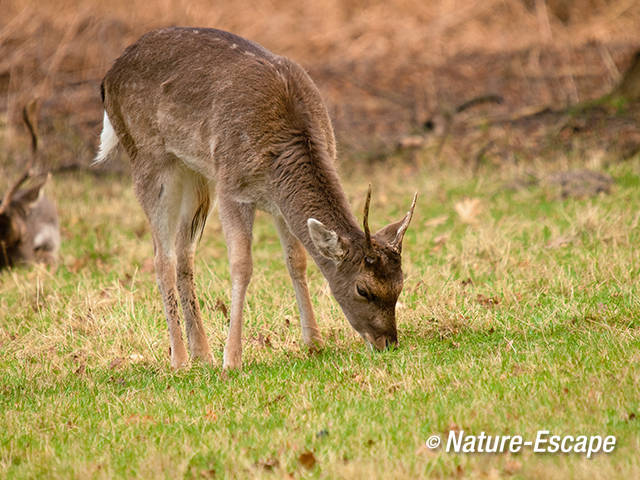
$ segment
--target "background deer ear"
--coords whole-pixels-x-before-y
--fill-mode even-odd
[[[319,221],[313,218],[309,218],[307,224],[310,237],[314,245],[323,256],[337,263],[343,258],[345,253],[344,240],[339,237],[337,233],[327,228]]]
[[[32,187],[20,190],[13,196],[12,203],[15,202],[21,204],[24,209],[27,210],[33,207],[38,200],[43,196],[43,189],[50,176],[49,174],[43,174],[34,178]]]

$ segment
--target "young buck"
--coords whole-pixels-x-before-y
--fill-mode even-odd
[[[354,329],[377,350],[397,343],[395,305],[402,288],[401,253],[403,237],[411,219],[416,199],[405,217],[371,236],[368,225],[369,192],[365,208],[363,232],[350,210],[333,163],[336,155],[334,135],[329,117],[316,86],[300,66],[245,39],[224,31],[196,28],[168,28],[147,33],[120,56],[103,79],[102,94],[105,109],[101,145],[95,162],[102,162],[119,142],[130,157],[135,192],[150,222],[155,252],[155,267],[169,330],[172,367],[178,368],[188,362],[179,324],[178,297],[181,303],[191,357],[208,361],[212,360],[194,288],[193,260],[195,247],[216,197],[228,252],[232,282],[230,324],[223,360],[224,369],[241,366],[241,331],[243,302],[252,271],[251,244],[255,209],[261,209],[273,214],[300,312],[303,340],[311,347],[320,347],[321,339],[312,308],[306,281],[306,249],[328,281],[332,292]]]
[[[24,172],[21,176],[5,193],[0,204],[0,269],[30,262],[56,263],[60,242],[60,236],[57,211],[54,203],[43,194],[43,188],[49,177],[49,173],[34,174],[33,170],[37,153],[38,141],[35,124],[31,117],[34,108],[25,107],[23,111],[23,119],[31,135],[32,147],[31,155]],[[19,189],[23,184],[29,180],[32,184],[31,188]],[[35,107],[35,103],[31,103],[30,107]]]

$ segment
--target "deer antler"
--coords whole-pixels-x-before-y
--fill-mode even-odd
[[[37,124],[37,117],[35,113],[37,109],[38,104],[37,100],[32,100],[29,104],[24,107],[22,112],[23,116],[23,120],[28,128],[31,137],[32,145],[32,151],[31,164],[35,160],[36,154],[38,147]]]
[[[416,203],[418,193],[416,192],[414,195],[412,203],[410,209],[407,213],[402,223],[398,229],[394,240],[391,244],[391,247],[396,250],[400,250],[404,235],[407,229],[412,218]]]
[[[365,235],[366,245],[369,250],[372,246],[371,239],[370,231],[368,222],[369,210],[371,195],[371,184],[369,184],[364,208],[363,219],[363,226]]]
[[[27,163],[25,171],[20,177],[6,192],[0,204],[0,214],[6,210],[11,202],[13,196],[24,182],[28,180],[32,175],[32,168],[36,158],[38,143],[38,139],[35,126],[31,118],[31,111],[36,109],[37,100],[34,100],[23,108],[23,119],[29,131],[31,138],[31,155]]]

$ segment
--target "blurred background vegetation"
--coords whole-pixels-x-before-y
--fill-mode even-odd
[[[9,152],[3,163],[12,166],[21,159],[28,139],[20,117],[21,107],[34,97],[41,100],[40,120],[46,160],[52,168],[87,168],[94,153],[102,121],[99,87],[102,76],[125,47],[151,28],[173,25],[207,26],[228,30],[255,41],[302,64],[317,83],[327,103],[340,144],[341,158],[381,160],[398,151],[409,152],[431,146],[438,158],[466,162],[518,160],[542,155],[540,148],[551,143],[553,147],[618,149],[624,158],[637,153],[640,143],[636,102],[625,100],[596,102],[617,86],[640,45],[640,3],[636,0],[387,0],[383,1],[329,0],[320,4],[310,0],[205,1],[71,0],[52,1],[0,0],[0,133]],[[110,169],[126,169],[126,162],[114,162]]]

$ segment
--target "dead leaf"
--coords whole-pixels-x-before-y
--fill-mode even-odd
[[[216,470],[212,468],[210,469],[200,471],[200,477],[205,478],[215,478],[216,474]]]
[[[441,245],[445,243],[448,239],[450,235],[449,233],[444,233],[433,238],[433,241],[435,245]]]
[[[272,344],[270,338],[270,336],[265,336],[261,333],[258,333],[256,340],[259,345],[263,347],[267,347],[272,348]]]
[[[216,298],[216,303],[214,308],[222,313],[224,317],[228,319],[229,318],[228,314],[228,310],[226,305],[220,298]]]
[[[425,221],[423,225],[426,227],[436,227],[446,223],[449,217],[448,215],[443,215],[441,216],[435,217]]]
[[[152,417],[148,415],[144,415],[132,414],[125,421],[125,423],[130,425],[135,424],[142,424],[149,423],[153,421]]]
[[[286,397],[285,396],[284,394],[279,394],[268,400],[262,405],[267,406],[269,406],[281,401],[282,400]]]
[[[205,419],[209,421],[216,421],[217,419],[218,418],[216,413],[212,409],[208,409],[203,416],[204,416]]]
[[[403,149],[414,149],[422,147],[426,142],[426,138],[421,135],[408,135],[401,138],[398,142],[398,148]]]
[[[314,467],[316,463],[316,459],[314,455],[311,451],[307,451],[303,453],[298,457],[298,459],[300,464],[305,468],[310,470]]]
[[[84,257],[76,258],[72,264],[68,267],[71,272],[73,273],[77,273],[81,270],[87,265],[88,259],[86,256]]]
[[[257,467],[258,466],[264,469],[264,470],[271,471],[278,467],[279,465],[279,460],[274,458],[267,458],[269,459],[262,460],[258,462],[257,463]]]
[[[125,387],[127,384],[127,383],[125,379],[121,377],[117,377],[111,376],[109,380],[117,385]]]
[[[132,353],[129,357],[130,361],[133,363],[139,363],[143,361],[144,359],[144,358],[141,354],[137,353]]]
[[[522,466],[521,462],[520,462],[516,460],[508,460],[505,464],[504,468],[504,472],[508,474],[508,475],[512,475],[516,473],[520,470],[521,470]]]
[[[478,221],[478,217],[482,210],[481,205],[481,200],[478,198],[466,198],[456,203],[454,206],[455,211],[457,212],[462,222],[468,224],[472,224]]]
[[[123,363],[124,359],[120,357],[117,357],[110,362],[109,367],[111,369],[115,369],[117,368]]]
[[[476,301],[482,305],[485,306],[489,307],[497,305],[500,303],[500,299],[497,297],[488,297],[484,295],[480,294],[478,294],[476,298]]]
[[[500,472],[495,468],[490,468],[488,472],[487,473],[487,479],[490,480],[499,480],[501,477]]]
[[[546,244],[546,248],[550,248],[550,249],[562,247],[572,243],[576,236],[572,235],[566,235],[564,236],[560,236],[550,241]]]

